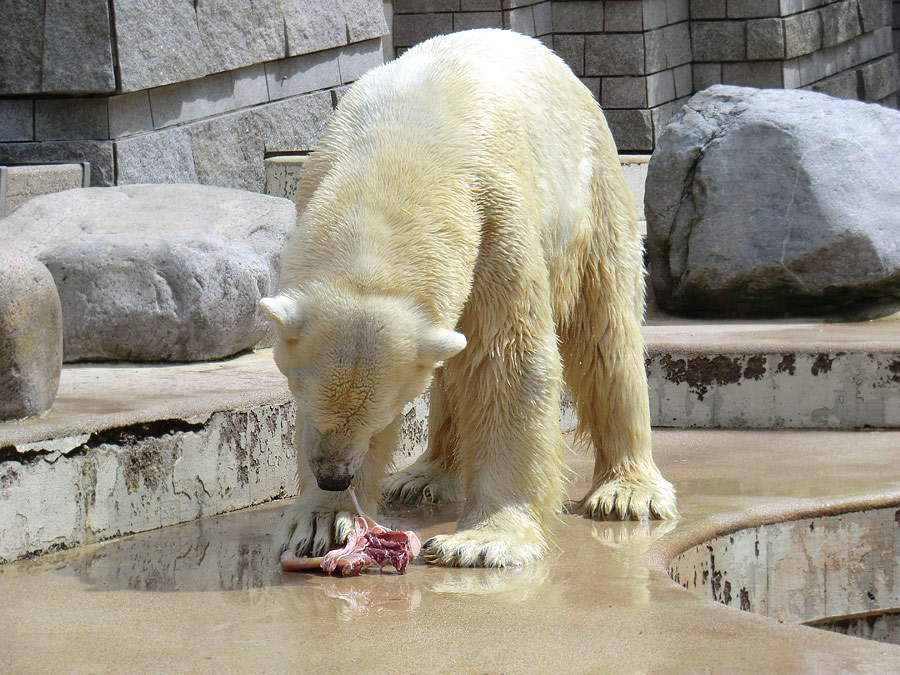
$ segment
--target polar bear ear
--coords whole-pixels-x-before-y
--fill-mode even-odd
[[[466,337],[460,333],[451,330],[435,328],[428,328],[420,344],[420,357],[424,363],[437,364],[459,353],[466,347],[467,341]]]
[[[279,294],[272,297],[262,298],[258,304],[263,313],[275,326],[282,338],[287,339],[295,339],[299,336],[299,332],[302,322],[301,298],[295,295]]]

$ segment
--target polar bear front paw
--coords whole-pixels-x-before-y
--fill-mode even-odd
[[[403,470],[396,473],[388,478],[384,483],[382,492],[385,502],[399,503],[412,505],[446,503],[457,502],[462,500],[461,486],[457,477],[444,471],[433,463],[419,460]]]
[[[325,499],[321,501],[306,499],[301,495],[285,512],[274,533],[272,543],[272,551],[275,556],[279,556],[285,551],[291,551],[300,556],[322,556],[330,550],[345,543],[348,535],[353,526],[353,516],[349,510],[344,510],[332,503],[334,499]]]
[[[629,479],[621,477],[612,478],[594,486],[588,494],[580,501],[570,505],[568,511],[595,520],[607,520],[612,519],[627,520],[668,519],[677,517],[675,491],[671,484],[659,475],[652,480]]]
[[[457,532],[453,534],[435,536],[426,541],[423,546],[425,561],[430,564],[457,567],[488,567],[493,568],[525,565],[541,559],[548,549],[546,543],[541,536],[533,538],[489,530],[471,529]]]

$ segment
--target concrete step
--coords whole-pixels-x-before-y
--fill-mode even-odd
[[[644,328],[647,350],[647,367],[651,397],[651,415],[654,426],[684,428],[805,428],[840,429],[900,427],[900,319],[837,324],[811,321],[693,321],[656,314]]]

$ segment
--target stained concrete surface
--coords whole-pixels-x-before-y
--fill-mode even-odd
[[[268,535],[285,504],[281,502],[0,567],[0,668],[5,672],[377,672],[774,672],[900,672],[900,648],[766,619],[695,597],[670,580],[665,569],[674,555],[714,536],[768,522],[900,504],[900,432],[666,431],[655,432],[655,454],[662,471],[678,488],[681,519],[666,523],[593,522],[566,515],[555,526],[556,551],[547,560],[526,568],[499,570],[452,570],[415,564],[405,576],[370,574],[348,579],[281,573],[268,550]],[[427,537],[453,528],[453,508],[391,511],[382,520]],[[576,475],[569,494],[576,497],[585,489],[590,463],[581,451],[568,456]]]

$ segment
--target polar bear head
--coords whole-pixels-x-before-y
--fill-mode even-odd
[[[297,405],[297,432],[295,438],[322,490],[345,490],[369,450],[371,438],[392,423],[400,414],[404,405],[427,388],[436,367],[465,348],[467,338],[455,331],[430,325],[413,303],[402,298],[314,292],[309,293],[287,291],[260,301],[260,308],[275,326],[274,360],[286,378]]]

